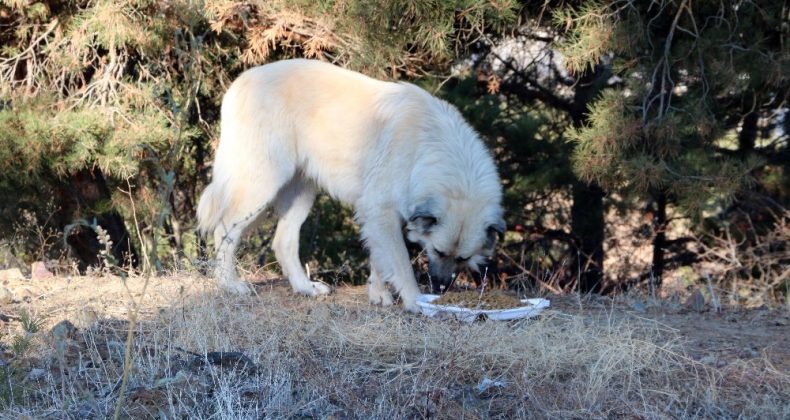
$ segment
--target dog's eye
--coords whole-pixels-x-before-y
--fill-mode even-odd
[[[434,249],[435,253],[441,258],[445,258],[448,256],[445,253],[438,250]]]
[[[470,257],[458,257],[455,259],[456,263],[463,263],[467,262],[470,258]]]

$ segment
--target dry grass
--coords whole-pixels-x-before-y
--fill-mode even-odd
[[[218,293],[204,281],[181,277],[154,280],[147,294],[133,343],[134,357],[124,415],[133,418],[328,418],[609,418],[613,417],[646,418],[790,418],[790,377],[765,362],[735,363],[722,368],[709,367],[684,355],[683,344],[674,332],[656,322],[622,315],[571,315],[550,311],[540,319],[515,322],[483,322],[470,324],[435,320],[367,305],[364,288],[342,288],[334,295],[318,300],[292,296],[282,283],[262,285],[257,296],[231,299]],[[113,279],[76,279],[66,286],[49,290],[44,299],[33,299],[28,309],[36,308],[50,326],[66,317],[81,326],[60,340],[43,330],[31,355],[12,359],[11,389],[4,388],[3,416],[103,418],[112,415],[122,373],[125,332],[125,294]],[[243,353],[255,366],[233,363],[235,354],[210,354],[219,351]],[[85,316],[86,308],[98,317]],[[129,285],[139,291],[135,279]]]

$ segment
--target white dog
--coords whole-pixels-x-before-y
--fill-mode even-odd
[[[250,69],[239,76],[224,96],[221,112],[221,137],[214,162],[212,182],[203,193],[197,211],[200,232],[214,234],[217,257],[216,277],[221,287],[232,292],[248,292],[248,288],[235,274],[234,253],[243,233],[270,204],[280,215],[272,247],[294,291],[312,296],[330,292],[327,285],[309,280],[298,257],[299,231],[313,203],[318,187],[344,203],[353,205],[371,261],[368,296],[373,304],[392,305],[393,299],[384,282],[394,286],[407,310],[416,311],[419,291],[404,240],[404,225],[407,238],[424,246],[429,257],[429,272],[433,280],[447,284],[460,264],[474,269],[492,254],[496,239],[505,229],[501,206],[501,187],[493,158],[475,133],[454,107],[411,84],[379,81],[317,60],[286,60]]]

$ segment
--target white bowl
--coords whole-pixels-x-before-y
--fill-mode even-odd
[[[416,303],[420,307],[423,314],[432,317],[440,313],[445,313],[450,314],[465,322],[471,322],[481,317],[492,320],[510,320],[537,316],[543,309],[550,307],[550,302],[546,299],[538,298],[521,300],[524,305],[519,307],[504,309],[495,309],[489,310],[465,308],[454,306],[433,304],[432,302],[440,297],[439,295],[423,294],[417,297]]]

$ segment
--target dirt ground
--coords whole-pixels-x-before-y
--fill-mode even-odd
[[[677,335],[691,357],[706,364],[721,366],[734,362],[765,357],[778,370],[790,373],[790,309],[760,309],[748,310],[726,309],[717,312],[707,309],[701,312],[694,311],[685,305],[658,300],[569,295],[561,296],[547,295],[552,305],[548,312],[588,316],[599,319],[602,315],[613,318],[628,318],[636,323],[649,323],[663,327],[665,332]],[[5,329],[11,327],[22,309],[38,314],[48,328],[65,319],[85,327],[99,316],[126,318],[129,308],[129,293],[119,278],[107,277],[55,277],[36,283],[26,280],[10,281],[3,285],[14,296],[0,307]],[[141,317],[152,314],[172,303],[177,296],[213,287],[209,280],[188,275],[151,278],[141,310]],[[309,305],[311,299],[293,295],[286,280],[281,279],[255,279],[254,283],[259,294],[274,294],[286,305],[295,307]],[[340,286],[329,296],[318,298],[325,301],[363,307],[367,305],[366,286]],[[141,293],[142,281],[130,282],[131,295],[138,299]],[[401,311],[398,306],[391,311]]]
[[[603,297],[595,297],[579,298],[575,296],[558,296],[552,298],[552,309],[578,315],[608,313],[615,317],[628,317],[637,321],[657,323],[678,336],[683,342],[683,346],[691,357],[704,363],[721,367],[736,361],[750,360],[765,357],[779,370],[790,373],[790,310],[770,309],[737,310],[727,309],[716,312],[709,310],[697,312],[681,304],[674,304],[664,301],[645,302],[631,298],[610,299]]]
[[[312,416],[325,417],[330,410],[335,418],[379,417],[446,417],[457,408],[466,417],[600,417],[618,416],[612,407],[623,406],[622,416],[643,418],[719,416],[726,419],[751,415],[780,419],[790,408],[784,387],[790,375],[790,312],[786,309],[695,311],[685,304],[630,296],[615,298],[570,295],[546,297],[552,305],[542,316],[548,322],[531,325],[490,321],[469,326],[448,324],[401,312],[401,307],[381,308],[368,305],[366,287],[340,286],[329,296],[310,298],[294,295],[285,279],[254,279],[257,296],[236,300],[218,297],[213,282],[203,277],[187,274],[149,279],[134,278],[125,282],[116,277],[56,277],[40,281],[10,280],[1,285],[2,358],[14,364],[13,337],[21,334],[25,313],[40,321],[41,338],[33,356],[21,364],[20,382],[35,383],[34,374],[45,375],[49,403],[33,398],[28,406],[18,404],[5,414],[36,416],[81,404],[83,397],[73,396],[62,401],[51,398],[62,390],[57,370],[43,366],[58,366],[56,335],[66,319],[79,331],[95,330],[92,341],[114,327],[113,338],[105,340],[107,349],[121,348],[124,335],[117,326],[128,320],[133,301],[139,305],[139,321],[154,329],[173,328],[147,343],[143,332],[136,348],[157,347],[164,358],[140,360],[139,372],[133,382],[127,414],[132,415],[135,406],[162,411],[162,401],[181,398],[175,383],[199,383],[198,378],[214,378],[214,385],[193,385],[202,399],[188,398],[164,414],[146,411],[146,418],[168,417],[203,406],[205,419],[224,415],[211,409],[217,408],[217,376],[201,376],[191,367],[174,368],[170,362],[183,356],[184,349],[242,350],[264,367],[269,353],[279,360],[271,369],[280,369],[283,356],[301,359],[286,374],[295,381],[287,388],[312,392],[323,389],[350,389],[333,403],[318,394],[304,394],[305,403],[293,402],[294,396],[275,411],[263,411],[263,416],[303,415],[306,406],[315,406]],[[713,373],[716,393],[743,380],[750,388],[736,395],[737,402],[709,401],[705,375],[692,374],[694,397],[685,398],[683,385],[644,383],[638,393],[623,394],[617,374],[619,359],[638,365],[640,358],[655,357],[657,350],[672,369],[701,366]],[[440,382],[436,375],[449,375],[445,367],[454,352],[490,364],[486,369],[517,381],[520,388],[490,397],[466,390],[476,389],[479,367],[465,366]],[[99,350],[103,374],[85,386],[95,387],[92,406],[75,412],[109,414],[118,389],[119,361]],[[324,367],[326,376],[311,377],[305,363],[320,363],[336,355],[343,364]],[[350,403],[354,393],[380,395],[381,386],[391,387],[390,402],[363,397]],[[228,416],[254,417],[261,415],[240,402]],[[750,404],[749,397],[764,388],[771,387],[770,401]],[[625,381],[646,380],[637,372],[651,369],[647,366],[626,369]],[[89,367],[75,361],[73,378],[91,371]],[[534,370],[551,362],[554,372],[543,374]],[[290,345],[291,336],[316,345]],[[485,343],[502,338],[503,347],[490,348]],[[587,347],[595,348],[585,359],[575,359]],[[419,346],[414,354],[403,343],[410,340]],[[90,353],[90,343],[79,343],[79,352]],[[379,335],[384,332],[397,335],[391,342]],[[417,392],[408,387],[420,381],[426,381]],[[611,353],[636,352],[624,359]],[[591,365],[606,362],[607,372]],[[512,352],[529,347],[532,354]],[[430,344],[431,337],[441,337],[442,342]],[[456,337],[481,341],[473,345]],[[589,390],[591,385],[598,386],[597,394]],[[554,335],[553,328],[568,329]],[[523,371],[534,377],[519,377]],[[424,401],[413,396],[427,395]]]

